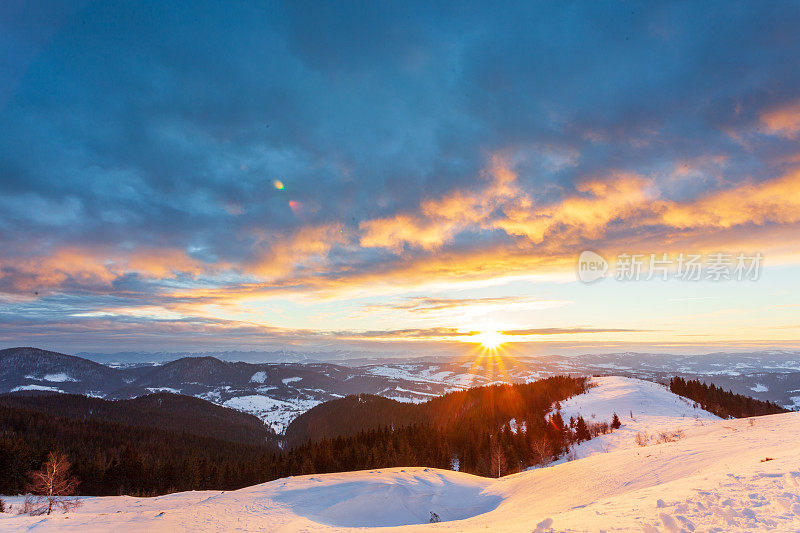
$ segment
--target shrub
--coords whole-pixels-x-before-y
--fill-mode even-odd
[[[685,434],[682,430],[673,430],[671,431],[666,431],[661,433],[659,437],[660,442],[675,442],[684,438]]]

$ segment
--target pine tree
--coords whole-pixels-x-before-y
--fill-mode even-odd
[[[619,429],[621,426],[621,422],[617,414],[615,412],[613,415],[611,426],[612,429]]]
[[[589,440],[591,437],[586,423],[582,416],[579,416],[576,423],[576,438],[578,442]]]

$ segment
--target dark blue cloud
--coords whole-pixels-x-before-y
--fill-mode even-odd
[[[352,236],[361,221],[415,210],[422,201],[456,190],[479,190],[485,178],[479,173],[497,150],[513,154],[521,185],[534,197],[550,202],[575,191],[576,184],[620,170],[642,173],[662,181],[666,197],[686,200],[746,179],[772,179],[786,169],[781,162],[797,147],[785,140],[757,136],[746,150],[734,133],[757,132],[762,110],[800,96],[800,4],[610,2],[533,3],[463,2],[431,7],[428,2],[79,2],[66,7],[58,3],[11,2],[0,8],[0,244],[6,257],[34,257],[63,246],[133,250],[147,248],[181,249],[204,264],[247,264],[269,254],[279,239],[302,229],[340,223],[350,243],[336,243],[327,253],[331,270],[384,269],[395,253],[377,250],[354,250]],[[725,156],[724,180],[707,174],[673,185],[667,178],[678,162],[712,156]],[[496,231],[462,235],[452,245],[472,250],[484,243],[503,243]],[[118,284],[138,283],[137,294],[159,294],[162,285],[142,280],[120,279]],[[68,285],[103,292],[78,280]],[[285,183],[284,191],[273,187],[273,179]],[[6,279],[14,276],[13,267],[3,270]]]

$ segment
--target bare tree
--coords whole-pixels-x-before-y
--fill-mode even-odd
[[[498,441],[491,442],[491,470],[492,474],[497,473],[497,478],[501,477],[507,466],[506,457],[501,445]]]
[[[552,454],[551,444],[547,438],[542,436],[543,437],[534,438],[531,443],[531,448],[536,458],[536,463],[542,465],[546,464],[550,461]]]
[[[79,483],[78,479],[69,475],[71,464],[66,455],[58,451],[51,451],[47,460],[40,470],[30,472],[28,489],[35,497],[30,506],[26,503],[26,507],[30,514],[51,514],[54,508],[60,508],[65,512],[80,506],[80,501],[76,498],[70,498],[74,493]]]

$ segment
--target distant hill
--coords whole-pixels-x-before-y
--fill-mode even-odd
[[[117,370],[101,364],[77,357],[30,347],[0,349],[0,392],[7,392],[16,388],[32,390],[60,390],[66,392],[84,393],[90,390],[105,390],[119,388],[125,384],[124,376]]]
[[[674,376],[714,383],[718,387],[789,408],[800,408],[800,395],[796,392],[800,381],[800,351],[767,351],[748,353],[721,353],[698,356],[637,353],[587,354],[576,357],[551,355],[538,357],[462,358],[446,357],[389,359],[377,357],[337,362],[300,362],[267,363],[233,362],[201,354],[193,354],[164,363],[146,362],[139,356],[134,363],[126,362],[122,353],[108,366],[79,357],[27,347],[0,350],[0,394],[23,391],[80,394],[108,399],[128,399],[160,392],[171,392],[200,398],[255,415],[266,422],[278,433],[282,433],[297,416],[322,403],[352,395],[372,395],[404,402],[421,402],[457,390],[496,383],[523,383],[550,376],[567,374],[588,375],[619,375],[666,383]],[[228,352],[225,357],[256,356],[252,353]],[[155,360],[182,355],[161,353]]]
[[[74,420],[111,422],[143,428],[155,428],[177,433],[191,434],[237,443],[257,445],[267,445],[277,451],[278,436],[257,417],[238,411],[220,406],[198,398],[168,393],[158,393],[127,400],[110,401],[78,395],[67,394],[18,392],[0,396],[0,405],[42,413]]]
[[[586,390],[586,379],[563,376],[555,376],[534,382],[525,384],[487,386],[449,393],[420,404],[410,404],[371,395],[351,396],[319,405],[302,414],[289,425],[286,432],[287,445],[291,447],[310,441],[354,434],[383,427],[400,427],[418,424],[430,425],[442,431],[462,435],[479,431],[496,432],[512,418],[533,428],[545,424],[545,416],[556,402],[565,400]]]
[[[352,394],[367,393],[388,395],[396,398],[417,401],[447,392],[451,387],[448,383],[429,380],[416,382],[411,378],[384,375],[369,368],[352,368],[329,363],[253,363],[222,361],[211,356],[185,357],[162,364],[153,363],[117,364],[108,366],[78,357],[27,347],[0,350],[0,394],[12,392],[54,392],[85,395],[110,399],[128,399],[159,392],[170,392],[196,397],[253,414],[281,433],[295,416],[318,404]]]

